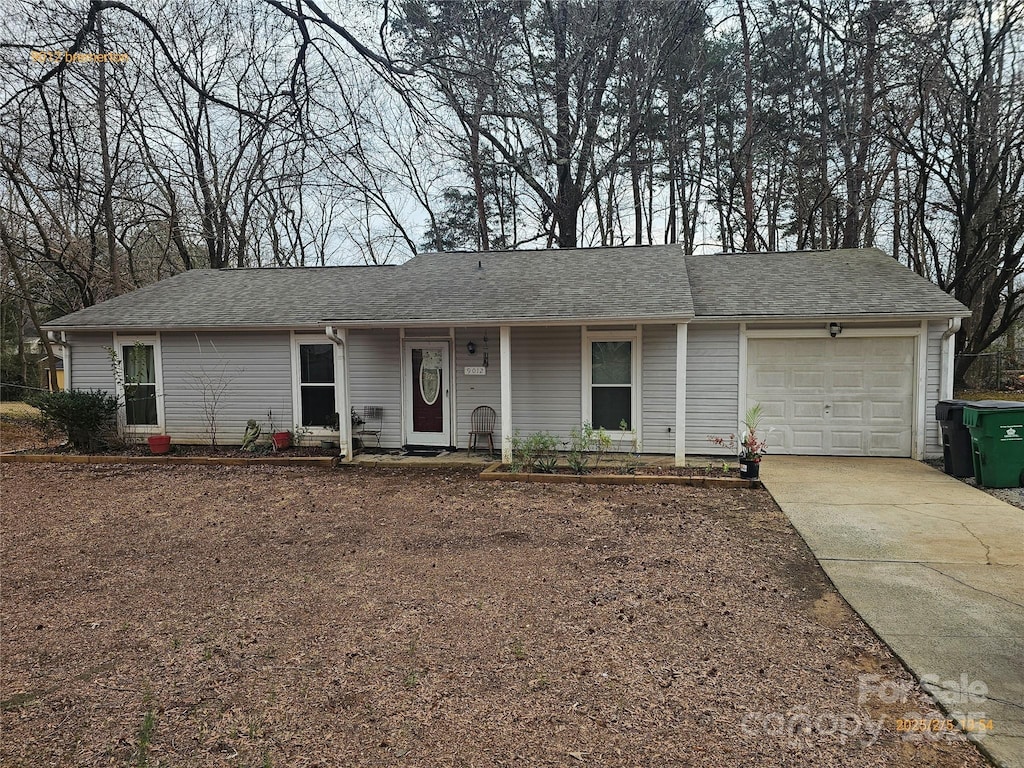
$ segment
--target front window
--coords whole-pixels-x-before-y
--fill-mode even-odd
[[[633,396],[632,369],[633,342],[628,340],[591,341],[591,425],[596,428],[619,431],[624,423],[627,431],[632,429]]]
[[[299,379],[301,418],[301,425],[305,427],[316,427],[333,428],[336,420],[334,354],[334,345],[330,343],[318,344],[299,344]]]
[[[154,345],[139,342],[131,345],[122,345],[122,355],[124,386],[125,414],[126,424],[132,426],[158,426],[157,387]]]

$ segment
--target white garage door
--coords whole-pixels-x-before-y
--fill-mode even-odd
[[[914,340],[910,338],[840,338],[833,339],[749,339],[747,356],[747,392],[749,403],[760,402],[764,410],[763,425],[776,428],[769,439],[769,450],[774,453],[820,455],[910,456],[912,444],[914,362]]]

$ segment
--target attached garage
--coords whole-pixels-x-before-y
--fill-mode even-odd
[[[915,341],[914,337],[825,338],[749,338],[747,344],[747,401],[761,403],[765,414],[763,424],[774,429],[770,439],[771,452],[781,454],[909,457],[912,453],[914,419]]]

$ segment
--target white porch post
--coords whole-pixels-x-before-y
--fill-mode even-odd
[[[511,398],[512,393],[511,370],[511,326],[504,325],[500,326],[499,341],[500,393],[502,462],[508,464],[511,460],[512,413]]]
[[[350,411],[349,384],[347,353],[347,329],[336,330],[329,325],[325,331],[329,339],[334,342],[336,351],[335,362],[335,396],[339,419],[339,442],[345,461],[353,461],[353,441]]]
[[[688,328],[687,323],[677,323],[676,328],[676,367],[675,400],[675,466],[685,466],[685,453],[686,421],[685,417],[686,403],[686,371]]]

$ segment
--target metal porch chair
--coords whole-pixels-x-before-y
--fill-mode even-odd
[[[383,409],[381,406],[364,406],[362,413],[362,419],[363,423],[359,425],[354,434],[359,438],[363,448],[367,448],[367,438],[370,437],[374,438],[376,448],[380,448],[380,438],[382,431]]]

